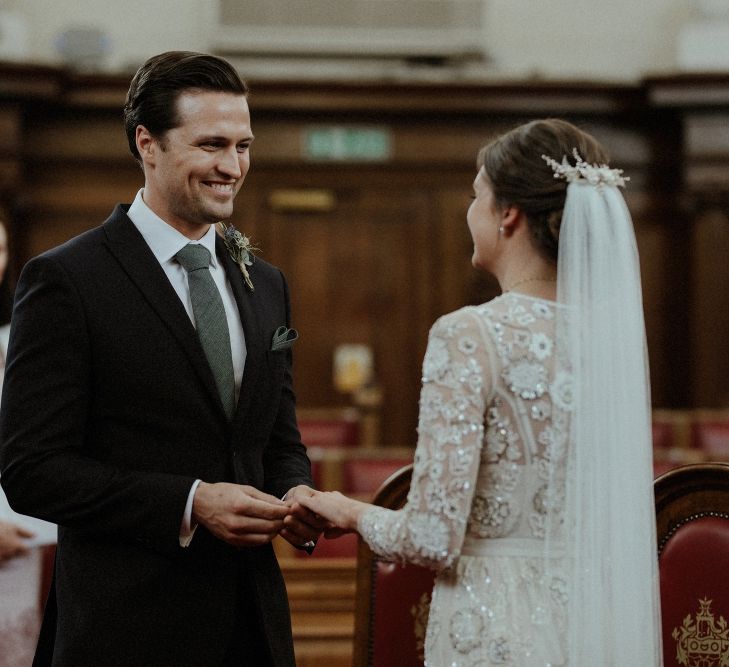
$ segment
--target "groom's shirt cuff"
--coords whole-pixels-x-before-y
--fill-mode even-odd
[[[193,524],[192,517],[192,511],[194,496],[197,489],[202,480],[197,479],[193,484],[188,495],[180,529],[179,538],[179,545],[184,548],[189,546],[191,542],[198,524]]]

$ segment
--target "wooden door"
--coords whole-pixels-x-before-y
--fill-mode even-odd
[[[338,393],[333,384],[333,353],[339,344],[366,344],[373,349],[375,379],[382,391],[382,445],[407,445],[415,443],[420,371],[435,300],[433,263],[437,253],[432,244],[435,223],[429,204],[429,193],[421,187],[402,187],[376,179],[369,183],[359,175],[357,185],[331,172],[304,185],[277,175],[254,179],[249,195],[256,212],[255,221],[242,221],[260,248],[260,256],[284,270],[291,289],[293,324],[301,336],[295,347],[295,383],[300,406],[311,407],[351,404],[351,397]],[[292,195],[294,201],[282,206],[276,200],[283,192]],[[319,197],[320,207],[308,210],[307,205]]]

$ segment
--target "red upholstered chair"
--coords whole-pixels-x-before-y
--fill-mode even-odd
[[[701,463],[709,460],[709,457],[703,452],[697,449],[681,448],[682,449],[664,450],[654,450],[653,461],[653,469],[655,478],[659,477],[667,472],[689,464]]]
[[[659,458],[654,457],[653,466],[653,473],[654,479],[665,473],[679,466],[673,461],[665,459],[658,457]]]
[[[691,447],[701,451],[709,460],[729,461],[729,411],[723,410],[697,410],[692,418],[690,431],[691,435]]]
[[[375,493],[388,478],[400,469],[412,462],[412,455],[405,457],[399,456],[395,458],[390,458],[383,455],[379,458],[376,454],[369,458],[353,458],[342,461],[342,471],[343,493],[356,495],[368,499],[372,498]]]
[[[360,540],[357,564],[357,584],[353,667],[423,667],[423,643],[431,594],[435,575],[432,571],[416,566],[387,563],[379,560],[364,542]],[[412,465],[408,465],[391,476],[376,494],[373,503],[393,509],[401,508],[406,499],[412,474]]]
[[[701,462],[707,459],[701,450],[691,449],[691,421],[693,417],[693,411],[687,410],[671,410],[657,409],[652,412],[652,429],[654,474],[655,478],[668,471],[685,464]]]
[[[729,464],[702,463],[680,467],[665,474],[655,480],[655,492],[664,654],[664,667],[722,667],[729,664],[729,629],[726,624],[729,619],[729,577],[726,572],[729,565]]]
[[[328,490],[341,488],[339,462],[345,452],[359,447],[361,439],[361,417],[356,408],[310,409],[302,408],[297,410],[297,419],[302,441],[307,446],[307,452],[312,464],[312,477],[317,488]]]
[[[670,450],[679,447],[686,447],[689,445],[688,440],[689,412],[684,410],[669,410],[657,409],[652,411],[652,437],[654,450]]]
[[[360,444],[361,421],[359,412],[355,408],[332,409],[311,409],[299,408],[297,412],[297,419],[302,441],[308,448],[355,447]]]

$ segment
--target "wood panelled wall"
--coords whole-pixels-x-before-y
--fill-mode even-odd
[[[729,405],[724,379],[729,373],[729,318],[726,314],[729,180],[729,77],[663,78],[630,85],[516,83],[512,85],[330,84],[252,81],[253,167],[237,200],[234,223],[254,238],[264,258],[282,267],[291,285],[294,323],[301,335],[295,351],[296,387],[301,407],[345,405],[350,399],[337,393],[332,383],[332,352],[341,343],[365,343],[374,350],[376,376],[383,393],[382,445],[409,445],[415,443],[420,370],[429,327],[438,316],[463,305],[480,302],[499,293],[495,282],[470,267],[471,244],[465,222],[478,147],[496,134],[533,117],[560,116],[593,131],[609,148],[614,162],[632,177],[626,196],[634,217],[641,256],[654,404],[657,408]],[[76,76],[56,69],[0,66],[0,207],[10,225],[13,275],[32,256],[102,222],[117,202],[130,201],[143,182],[141,172],[128,153],[120,113],[129,78]],[[302,147],[305,133],[312,128],[355,127],[384,129],[392,143],[387,159],[332,162],[308,159]],[[690,91],[712,89],[698,105]]]
[[[677,160],[680,186],[679,204],[689,226],[684,250],[685,266],[680,279],[683,289],[687,293],[689,317],[684,335],[689,344],[688,355],[690,359],[685,378],[690,390],[689,398],[692,406],[724,407],[729,405],[729,225],[729,75],[710,75],[699,77],[682,75],[648,80],[646,86],[648,101],[652,106],[675,114],[681,121],[681,151]]]

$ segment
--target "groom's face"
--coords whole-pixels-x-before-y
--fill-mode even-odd
[[[209,225],[228,218],[232,215],[234,198],[242,185],[250,165],[250,145],[253,140],[248,105],[244,95],[221,92],[190,90],[182,93],[177,100],[178,126],[169,130],[160,138],[151,137],[143,126],[137,127],[137,141],[144,164],[145,178],[144,201],[158,216],[190,238],[199,238],[206,232]]]

